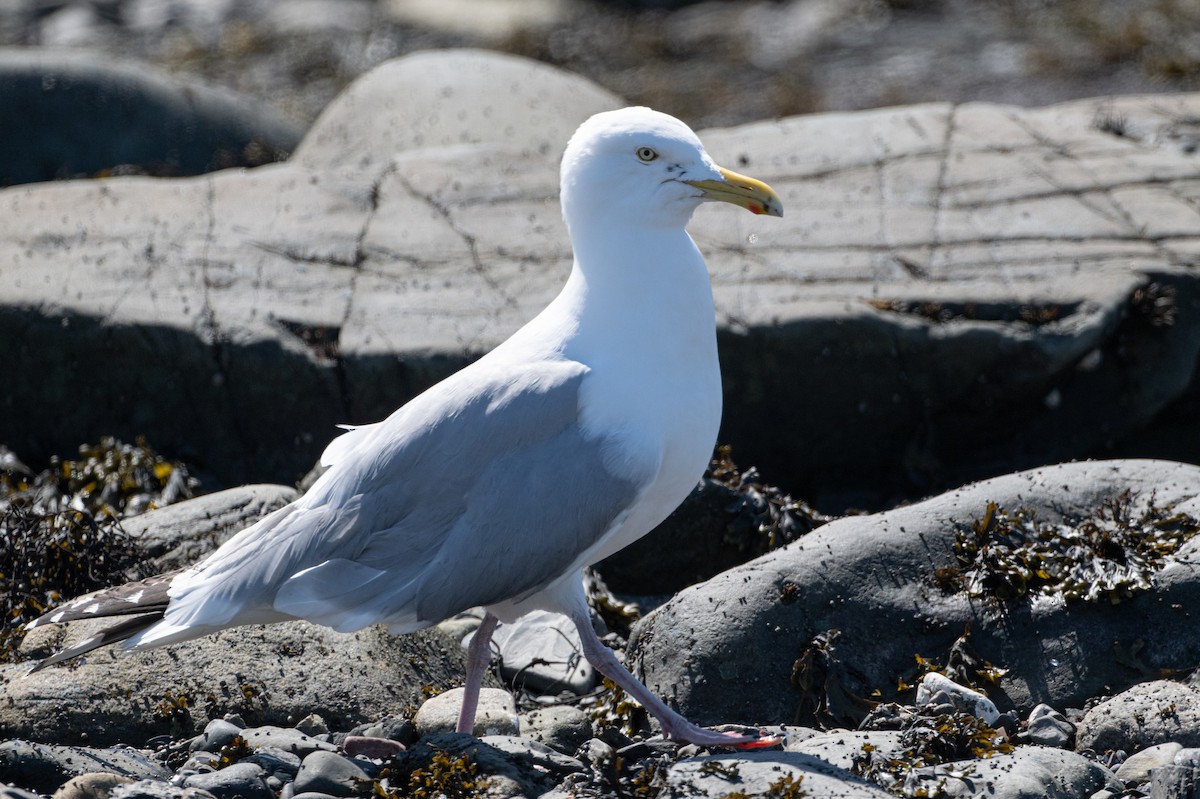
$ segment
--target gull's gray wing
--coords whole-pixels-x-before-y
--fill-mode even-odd
[[[531,594],[563,574],[616,524],[657,470],[661,453],[641,445],[627,448],[623,430],[606,434],[585,430],[580,421],[580,396],[589,371],[582,364],[559,360],[530,363],[480,362],[426,392],[381,423],[349,432],[353,446],[338,447],[334,465],[274,528],[240,534],[172,588],[167,625],[230,623],[209,613],[254,593],[275,612],[351,631],[379,621],[407,630],[434,623],[466,608]]]

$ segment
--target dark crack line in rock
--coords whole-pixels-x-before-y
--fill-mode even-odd
[[[366,271],[365,266],[367,259],[365,244],[368,233],[379,211],[382,186],[385,180],[398,170],[393,162],[372,181],[368,196],[368,205],[363,223],[356,237],[352,261],[346,265],[353,269],[349,279],[349,293],[338,330],[338,334],[333,343],[334,347],[333,371],[344,416],[349,420],[354,410],[354,392],[351,383],[345,355],[341,345],[341,335],[350,323],[358,294],[358,277]]]
[[[985,199],[955,204],[956,209],[967,210],[981,210],[1020,203],[1061,197],[1064,192],[1078,193],[1078,190],[1052,184],[1052,188],[1039,192],[1030,192],[1003,198]],[[1174,195],[1173,186],[1177,181],[1192,179],[1192,175],[1181,175],[1170,178],[1160,178],[1150,177],[1139,180],[1121,181],[1092,186],[1082,190],[1089,192],[1106,192],[1124,189],[1131,189],[1147,187],[1159,187],[1167,190]],[[986,187],[990,184],[986,181],[976,181],[962,184],[955,188],[974,187]],[[1038,170],[1036,176],[1045,180],[1047,176]],[[1190,200],[1184,196],[1176,198],[1186,202]]]
[[[951,104],[946,117],[941,152],[935,186],[935,200],[930,230],[929,266],[933,265],[941,249],[941,228],[946,201],[947,183],[952,157],[952,150],[958,122],[959,104]]]
[[[472,269],[485,284],[490,289],[511,309],[520,311],[520,306],[516,299],[508,294],[500,282],[490,275],[480,256],[477,241],[475,237],[458,227],[449,208],[438,200],[417,190],[404,176],[397,174],[398,179],[412,197],[424,203],[442,217],[451,231],[458,235],[466,245],[472,262]],[[481,330],[472,341],[461,340],[464,352],[475,352],[478,348],[479,338],[483,335]],[[493,321],[498,321],[501,317],[502,309],[497,307],[489,313]]]
[[[299,252],[284,246],[280,246],[258,241],[251,241],[249,245],[264,252],[281,257],[298,264],[312,264],[354,268],[359,264],[356,260],[360,253],[356,251],[354,258],[348,260],[334,257]]]
[[[1184,263],[1180,257],[1162,243],[1168,237],[1147,235],[1143,226],[1139,225],[1127,209],[1108,188],[1096,187],[1085,191],[1101,193],[1111,205],[1111,213],[1083,196],[1082,192],[1060,185],[1053,175],[1032,164],[1027,164],[1030,172],[1045,181],[1066,196],[1074,198],[1080,205],[1107,220],[1125,227],[1131,231],[1131,238],[1147,243],[1155,249],[1168,265],[1179,266]],[[1071,153],[1068,147],[1049,140],[1016,114],[1010,114],[1009,118],[1030,136],[1078,167],[1094,180],[1099,178],[1094,169],[1085,161]]]

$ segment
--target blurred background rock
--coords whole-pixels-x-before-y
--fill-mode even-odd
[[[695,4],[680,0],[181,0],[0,0],[0,45],[80,48],[147,61],[182,77],[197,78],[253,96],[298,125],[307,125],[348,82],[386,59],[424,49],[454,46],[480,46],[528,56],[572,70],[629,99],[679,116],[698,128],[818,111],[846,110],[938,100],[979,100],[1033,106],[1081,97],[1195,90],[1200,82],[1200,2],[1179,0],[709,0]]]

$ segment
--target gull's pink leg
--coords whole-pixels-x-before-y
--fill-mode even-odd
[[[570,616],[580,635],[584,656],[597,670],[618,685],[657,719],[666,738],[705,746],[726,746],[744,748],[771,747],[783,742],[778,738],[763,734],[751,735],[705,729],[694,724],[670,708],[634,677],[617,658],[611,649],[604,645],[593,629],[589,613],[585,607],[573,610]]]
[[[464,687],[464,695],[456,726],[456,732],[473,734],[475,716],[478,704],[478,699],[484,674],[491,661],[490,641],[499,619],[488,611],[485,615],[468,648],[466,681]]]

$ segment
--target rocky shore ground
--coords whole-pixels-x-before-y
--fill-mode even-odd
[[[1047,797],[1186,796],[1196,780],[1200,746],[1200,689],[1194,676],[1200,645],[1186,630],[1200,594],[1194,551],[1200,530],[1200,467],[1151,460],[1069,464],[993,479],[893,511],[830,520],[736,467],[720,458],[680,512],[648,537],[648,546],[711,554],[680,567],[711,570],[675,596],[661,595],[660,559],[621,558],[597,567],[590,595],[614,645],[646,683],[703,723],[753,725],[780,737],[780,746],[750,752],[706,750],[656,739],[644,716],[580,664],[571,628],[549,614],[528,617],[497,635],[497,664],[472,736],[453,733],[464,656],[460,641],[478,621],[469,614],[421,634],[397,637],[378,629],[343,635],[302,623],[238,629],[160,651],[128,656],[102,650],[68,666],[27,674],[30,663],[91,630],[42,628],[21,639],[11,635],[27,607],[9,581],[9,642],[0,676],[0,775],[7,795],[82,798],[448,796],[606,797],[857,796]],[[102,510],[158,504],[188,493],[188,470],[141,447],[109,442],[37,476],[10,457],[4,471],[8,533],[19,507],[38,513],[43,537],[26,541],[25,560],[50,564],[70,555],[113,568],[99,583],[180,566],[296,494],[284,486],[248,486],[182,501],[116,522]],[[45,537],[79,518],[95,519],[92,538]],[[24,596],[46,596],[47,569],[29,569]],[[746,562],[711,577],[712,552]],[[658,608],[641,619],[626,599],[636,593]],[[628,592],[619,600],[600,580],[607,573]]]

